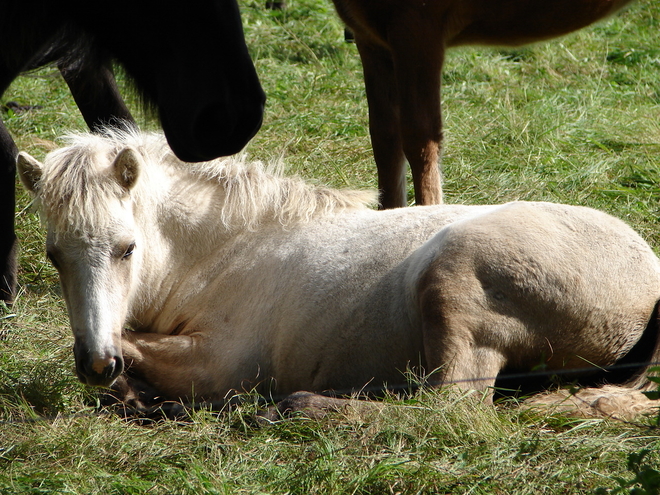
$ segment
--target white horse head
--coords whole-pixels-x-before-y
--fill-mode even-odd
[[[39,194],[50,226],[47,239],[47,255],[60,274],[61,283],[75,339],[74,349],[78,376],[84,382],[91,385],[108,385],[124,370],[121,348],[121,334],[128,310],[128,303],[134,290],[135,273],[141,254],[135,247],[142,243],[134,220],[131,193],[138,179],[142,161],[140,154],[132,148],[125,148],[110,161],[96,160],[77,167],[70,161],[61,161],[56,153],[46,169],[28,154],[20,153],[18,160],[19,174],[24,184],[31,192]],[[50,181],[52,177],[68,176],[66,180]]]
[[[151,315],[178,298],[169,295],[168,289],[175,287],[191,260],[198,265],[199,253],[217,248],[220,236],[245,229],[251,231],[263,220],[285,225],[338,209],[360,207],[375,199],[373,192],[341,191],[307,185],[301,180],[278,177],[265,171],[260,163],[247,164],[240,158],[228,158],[197,165],[183,163],[175,157],[161,136],[108,129],[104,136],[88,134],[69,136],[70,146],[50,153],[43,164],[23,152],[18,156],[17,166],[21,181],[36,198],[48,228],[47,255],[58,270],[75,340],[74,350],[78,376],[84,383],[103,386],[111,384],[124,368],[122,353],[122,332],[125,326],[151,331]]]

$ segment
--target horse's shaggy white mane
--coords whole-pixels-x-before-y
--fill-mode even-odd
[[[109,206],[113,199],[127,195],[112,175],[111,165],[119,152],[128,147],[138,152],[144,161],[136,187],[130,191],[130,196],[139,205],[141,196],[163,194],[153,182],[156,167],[172,167],[175,175],[203,182],[215,182],[224,189],[225,195],[218,220],[227,228],[253,228],[264,220],[271,219],[286,225],[305,221],[321,215],[347,209],[360,209],[375,203],[377,194],[373,191],[341,190],[311,185],[298,178],[281,176],[281,163],[267,166],[260,162],[247,162],[244,155],[195,164],[181,162],[172,152],[161,134],[139,132],[135,130],[119,130],[107,128],[102,135],[90,134],[73,134],[63,138],[66,146],[48,154],[45,160],[43,174],[37,187],[40,209],[46,220],[57,232],[72,231],[92,233],[106,223],[109,213]]]

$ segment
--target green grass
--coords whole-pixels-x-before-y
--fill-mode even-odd
[[[190,422],[168,421],[146,425],[94,413],[94,394],[78,382],[73,371],[72,338],[54,270],[45,261],[43,230],[21,189],[17,217],[22,248],[19,297],[12,308],[0,308],[0,493],[140,494],[145,493],[335,493],[392,494],[396,493],[551,494],[628,493],[652,481],[660,462],[658,431],[650,419],[634,423],[531,416],[512,406],[486,407],[451,391],[423,394],[405,402],[390,400],[384,410],[374,415],[345,414],[319,420],[300,418],[265,426],[256,425],[250,403],[218,416],[199,411]],[[660,5],[646,0],[604,23],[559,40],[512,51],[492,49],[457,49],[449,53],[443,78],[445,133],[444,169],[446,201],[460,203],[494,203],[517,199],[546,200],[593,206],[629,221],[656,249],[660,249],[660,47],[658,40]],[[290,0],[288,10],[277,12],[263,10],[263,1],[241,0],[246,36],[268,98],[264,127],[247,148],[254,159],[285,158],[291,173],[338,187],[375,187],[375,172],[367,130],[367,112],[360,62],[354,45],[343,43],[343,29],[328,0]],[[2,115],[20,147],[40,158],[62,133],[86,128],[64,85],[52,69],[18,79],[1,100],[44,107],[22,115]],[[130,102],[144,128],[156,127]],[[640,464],[633,461],[648,449]]]

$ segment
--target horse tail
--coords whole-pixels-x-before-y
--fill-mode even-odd
[[[637,363],[645,363],[644,365],[637,368],[633,374],[624,382],[622,386],[635,390],[644,391],[650,391],[658,388],[658,384],[649,380],[649,369],[655,367],[660,366],[660,300],[655,305],[653,312],[645,330],[638,342],[635,345],[617,364],[632,366]]]
[[[597,387],[588,387],[575,390],[563,390],[534,396],[524,402],[522,407],[582,417],[608,417],[625,420],[634,418],[643,414],[657,414],[660,401],[651,399],[643,393],[656,390],[660,385],[648,379],[651,368],[660,365],[660,301],[658,301],[642,335],[632,349],[613,366],[611,370],[602,375],[607,384]]]

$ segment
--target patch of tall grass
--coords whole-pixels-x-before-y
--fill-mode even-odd
[[[424,392],[404,401],[388,398],[384,409],[367,415],[350,410],[318,421],[301,417],[262,426],[254,421],[256,406],[252,401],[218,415],[199,410],[187,422],[167,421],[146,425],[95,412],[95,395],[76,381],[71,349],[72,339],[55,272],[45,260],[43,230],[20,186],[17,220],[21,242],[20,294],[12,308],[0,308],[0,493],[224,493],[397,493],[548,494],[634,492],[629,458],[644,453],[644,466],[657,467],[660,460],[657,427],[652,418],[632,423],[530,415],[512,405],[486,406],[453,390]],[[643,0],[608,21],[559,40],[515,50],[465,48],[450,51],[442,80],[445,137],[443,163],[447,202],[492,203],[518,199],[555,201],[598,207],[628,221],[656,248],[660,247],[659,209],[660,189],[660,47],[657,36],[660,14],[657,2]],[[241,0],[246,37],[268,97],[264,127],[246,149],[252,158],[266,160],[284,158],[291,173],[338,187],[376,187],[376,177],[367,131],[368,116],[359,58],[354,45],[343,42],[343,28],[328,0],[291,0],[286,11],[266,11],[261,0]],[[26,113],[1,115],[21,148],[40,158],[67,132],[86,128],[63,82],[51,68],[18,79],[1,100],[42,106]],[[128,101],[143,128],[156,128],[133,101]]]

